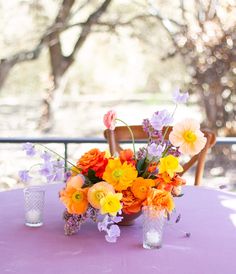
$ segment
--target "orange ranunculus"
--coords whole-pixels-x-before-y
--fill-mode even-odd
[[[108,162],[108,160],[109,159],[105,158],[105,152],[101,152],[99,149],[93,148],[95,149],[92,149],[83,155],[78,161],[76,166],[81,170],[81,173],[87,175],[89,169],[94,170],[97,177],[102,178],[103,174],[104,171]]]
[[[186,183],[186,180],[181,177],[182,176],[176,175],[172,178],[165,172],[166,173],[158,174],[157,179],[155,179],[156,185],[157,185],[157,189],[162,189],[167,191],[172,192],[173,188],[176,187],[187,184]]]
[[[181,177],[182,176],[176,175],[172,178],[171,183],[172,185],[176,187],[178,186],[185,185],[186,184],[186,180]]]
[[[121,150],[119,154],[119,156],[121,163],[124,163],[125,161],[129,163],[131,163],[135,166],[136,163],[134,159],[134,154],[132,150],[130,149],[124,149],[126,150]]]
[[[142,204],[143,201],[135,197],[130,188],[129,188],[126,190],[122,191],[123,197],[122,196],[122,201],[123,205],[122,210],[125,214],[130,214],[139,212],[141,210]]]
[[[163,190],[156,189],[152,188],[150,188],[148,192],[147,198],[144,203],[144,205],[157,207],[155,208],[162,210],[164,209],[170,212],[174,209],[174,203],[173,198],[170,192]]]
[[[81,188],[84,182],[82,177],[79,175],[76,176],[73,176],[69,178],[66,184],[66,186],[60,193],[60,199],[64,204],[66,207],[68,212],[72,214],[84,214],[88,207],[88,203],[87,196],[88,188]]]
[[[137,177],[132,184],[131,189],[135,197],[141,200],[142,200],[146,199],[148,191],[150,187],[155,186],[155,184],[154,180],[150,179],[145,179],[141,177]]]
[[[153,162],[153,164],[152,162],[148,168],[148,172],[150,173],[154,173],[157,169],[157,163]]]

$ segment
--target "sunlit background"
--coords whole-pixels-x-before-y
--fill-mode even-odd
[[[119,117],[130,124],[140,124],[144,118],[149,118],[154,111],[166,108],[173,112],[172,92],[178,88],[191,94],[189,102],[185,105],[178,108],[174,116],[175,122],[190,115],[202,123],[202,127],[206,127],[214,131],[219,136],[236,136],[236,94],[235,90],[236,80],[236,0],[133,0],[50,0],[13,0],[0,2],[0,120],[0,137],[44,137],[48,136],[63,137],[103,137],[104,126],[102,120],[104,113],[110,109],[115,109]],[[233,191],[236,185],[235,176],[236,145],[217,145],[209,154],[204,177],[204,184],[217,187],[226,185]],[[26,164],[25,157],[20,144],[0,144],[0,190],[21,187],[18,177],[18,170]],[[69,156],[75,160],[86,150],[94,145],[70,145]],[[193,171],[188,174],[189,183],[193,182]],[[60,152],[61,148],[57,146],[51,146]],[[106,145],[98,146],[107,150]]]

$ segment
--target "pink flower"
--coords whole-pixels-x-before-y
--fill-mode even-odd
[[[104,124],[106,127],[107,128],[111,130],[114,130],[115,128],[116,118],[117,116],[115,111],[112,110],[108,111],[104,116],[104,120],[103,118]]]

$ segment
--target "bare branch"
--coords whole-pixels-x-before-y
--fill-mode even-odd
[[[95,23],[95,25],[100,26],[106,26],[112,29],[114,29],[119,26],[132,26],[135,21],[149,18],[153,18],[154,16],[150,14],[139,14],[125,21],[121,21],[115,20],[117,21],[99,21]],[[86,25],[86,22],[79,22],[69,25],[66,26],[66,29],[78,26],[82,26]]]
[[[208,6],[206,14],[207,14],[207,19],[211,20],[212,19],[213,19],[216,13],[216,6],[218,1],[216,0],[210,0]]]
[[[186,12],[184,4],[184,0],[180,0],[180,6],[182,18],[185,23],[186,23],[186,18],[185,14]]]
[[[70,19],[74,19],[72,18],[78,14],[76,13],[78,13],[84,8],[91,2],[93,1],[91,0],[85,0],[81,5],[77,7],[77,9],[73,12],[74,13],[70,15]]]
[[[88,35],[90,34],[92,26],[97,23],[99,19],[107,9],[110,4],[113,1],[111,0],[105,0],[98,9],[93,12],[88,18],[84,25],[83,26],[79,37],[76,43],[72,52],[68,58],[72,63],[73,59],[73,58],[77,52],[81,47],[84,43]]]

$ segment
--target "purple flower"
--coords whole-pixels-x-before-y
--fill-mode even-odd
[[[57,170],[53,173],[55,173],[54,176],[55,174],[53,181],[58,182],[59,181],[63,181],[64,179],[64,169],[63,168],[61,169],[55,169]]]
[[[64,180],[67,181],[71,175],[71,172],[70,171],[66,171],[64,174]]]
[[[144,132],[149,133],[151,125],[149,119],[144,119],[142,124]]]
[[[83,215],[75,214],[71,214],[67,212],[69,211],[65,211],[63,215],[63,219],[65,220],[64,231],[65,231],[65,235],[72,235],[76,233],[77,233],[81,226],[85,221],[86,220]]]
[[[189,96],[188,92],[186,92],[182,94],[181,94],[179,89],[178,89],[174,91],[173,95],[173,99],[176,104],[185,103],[187,102]]]
[[[165,146],[160,145],[162,144],[157,145],[156,143],[151,143],[148,147],[148,154],[152,157],[160,157],[162,154],[165,148]]]
[[[137,153],[137,159],[140,160],[145,158],[147,153],[146,148],[142,147],[142,149],[141,147]]]
[[[173,118],[170,113],[166,110],[162,110],[153,114],[152,118],[151,118],[150,122],[152,126],[155,130],[162,130],[163,127],[172,123],[173,122]]]
[[[119,229],[118,225],[111,225],[109,229],[107,231],[107,235],[105,237],[106,240],[111,243],[115,243],[117,239],[118,236],[119,238],[120,234],[120,227]]]
[[[65,162],[62,160],[58,160],[60,159],[57,160],[52,162],[55,168],[64,168]]]
[[[27,155],[32,157],[33,156],[36,154],[35,147],[33,144],[28,142],[29,143],[25,143],[22,145],[22,149],[25,150]]]
[[[115,223],[121,222],[123,219],[123,217],[121,216],[114,216],[113,218],[112,216],[112,221]]]
[[[124,218],[121,216],[110,217],[107,213],[102,221],[98,223],[98,229],[101,233],[101,231],[104,231],[108,234],[104,236],[106,237],[105,238],[108,242],[113,243],[115,243],[118,236],[119,238],[120,234],[120,230],[118,226],[118,225],[114,224],[119,222]]]
[[[20,170],[18,174],[20,179],[20,180],[25,183],[29,182],[29,181],[32,177],[29,176],[29,171],[27,170],[21,170],[21,172]]]
[[[44,163],[39,171],[40,174],[47,177],[48,176],[52,174],[54,170],[53,171],[53,166],[52,162],[48,161],[49,162],[44,162]]]
[[[51,155],[46,151],[43,151],[45,152],[41,154],[41,158],[45,161],[49,161],[51,159]]]
[[[110,219],[109,217],[110,216],[106,214],[103,220],[101,221],[103,222],[98,222],[98,229],[101,233],[101,231],[106,231],[108,230],[108,226],[113,223]]]

